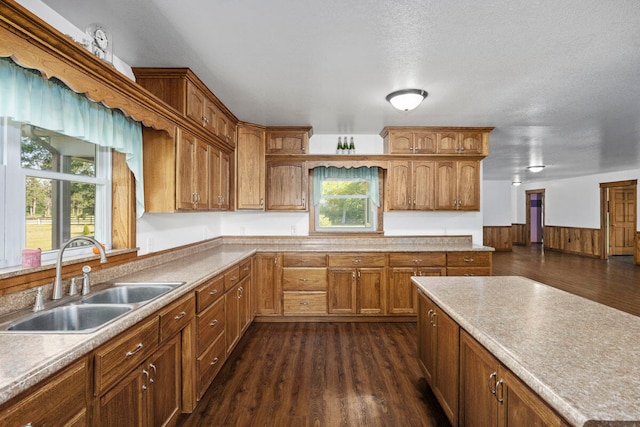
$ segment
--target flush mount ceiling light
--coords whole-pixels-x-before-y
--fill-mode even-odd
[[[541,171],[546,167],[543,165],[536,165],[532,166],[528,166],[527,169],[531,172],[536,173]]]
[[[522,184],[522,182],[520,181],[513,181],[512,184],[514,186],[518,186]]]
[[[419,106],[422,101],[427,97],[428,93],[421,89],[404,89],[393,92],[386,96],[386,100],[394,107],[399,110],[404,111],[412,110]]]

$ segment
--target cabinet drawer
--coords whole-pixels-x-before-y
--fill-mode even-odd
[[[224,275],[219,275],[207,281],[206,283],[196,290],[197,304],[197,312],[201,312],[212,303],[219,298],[224,294]]]
[[[378,254],[373,254],[329,255],[329,266],[334,267],[385,267],[386,263],[386,254],[382,253]]]
[[[224,286],[225,292],[229,290],[235,286],[239,282],[240,278],[240,269],[239,264],[227,270],[224,274]]]
[[[396,266],[410,267],[417,266],[424,266],[428,267],[435,266],[446,266],[446,253],[421,253],[389,253],[389,266],[395,267]]]
[[[160,315],[160,342],[171,337],[186,326],[187,326],[195,314],[195,296],[192,294],[187,297],[183,298],[177,302],[172,304],[169,308],[163,311]]]
[[[283,290],[297,290],[302,291],[311,290],[326,291],[327,287],[327,268],[283,268],[282,282]]]
[[[239,279],[241,280],[250,275],[252,271],[252,262],[251,258],[246,260],[239,264]]]
[[[223,365],[225,360],[225,337],[223,333],[205,351],[197,360],[197,376],[198,398],[201,398]]]
[[[311,291],[309,292],[284,292],[284,315],[316,315],[327,314],[327,292]]]
[[[37,386],[27,391],[25,396],[17,403],[0,412],[1,424],[7,426],[22,426],[31,425],[35,426],[50,425],[62,425],[66,423],[70,423],[80,416],[81,425],[86,425],[86,410],[87,366],[86,360],[82,358],[82,361],[74,364],[61,373],[57,374],[43,386]]]
[[[447,276],[492,276],[491,267],[447,267]]]
[[[95,353],[95,396],[103,393],[111,385],[120,379],[129,371],[140,364],[158,348],[159,325],[158,316],[154,317],[137,325],[114,340],[98,348]]]
[[[283,257],[283,267],[327,267],[327,258],[326,254],[322,253],[285,253]]]
[[[453,252],[447,253],[447,267],[463,267],[467,266],[474,267],[491,267],[491,252],[484,252],[479,251],[475,252]]]
[[[224,299],[220,299],[202,313],[197,316],[198,340],[198,354],[201,354],[220,334],[224,332],[225,320],[225,309]]]

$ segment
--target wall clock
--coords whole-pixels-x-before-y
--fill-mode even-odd
[[[88,48],[94,55],[101,59],[110,63],[112,62],[112,45],[113,43],[111,34],[102,24],[94,23],[87,27],[86,32],[89,39]]]

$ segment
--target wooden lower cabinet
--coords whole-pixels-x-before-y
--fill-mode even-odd
[[[384,268],[375,267],[369,268],[329,268],[328,293],[328,312],[331,314],[384,314],[383,290],[384,280]]]
[[[488,251],[462,251],[460,252],[451,252],[447,253],[447,270],[446,272],[447,276],[492,276],[492,252]]]
[[[30,389],[11,401],[0,409],[0,424],[8,426],[84,426],[88,425],[87,415],[88,365],[85,357],[70,366],[39,385]]]
[[[118,427],[127,425],[134,426],[174,426],[181,409],[181,356],[180,335],[176,335],[161,346],[154,354],[121,380],[107,392],[98,397],[94,410],[94,424],[98,426],[109,426]]]
[[[562,426],[566,425],[561,417],[553,410],[534,392],[506,368],[487,350],[466,332],[462,331],[460,338],[460,425],[467,426],[509,427],[526,426]]]
[[[460,328],[454,321],[426,296],[419,292],[418,297],[418,350],[419,362],[426,379],[452,425],[458,425],[458,395],[459,373],[458,369]]]
[[[282,304],[281,261],[282,255],[278,253],[272,253],[265,252],[256,255],[255,262],[255,285],[256,314],[265,315],[278,315],[282,314]]]

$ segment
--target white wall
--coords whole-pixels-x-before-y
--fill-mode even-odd
[[[510,181],[482,181],[481,192],[482,203],[483,223],[484,226],[510,226],[513,222],[513,210],[514,206],[513,202],[514,198],[513,187]]]
[[[136,240],[140,255],[163,250],[221,236],[221,213],[212,212],[208,213],[190,213],[166,213],[160,214],[145,213],[142,218],[137,220]]]
[[[600,228],[600,183],[640,179],[640,169],[634,170],[584,176],[572,178],[523,184],[517,188],[516,193],[515,218],[514,223],[526,223],[526,190],[545,189],[545,224],[549,225],[588,228]],[[640,190],[636,199],[640,201]],[[638,224],[640,231],[640,220]]]

